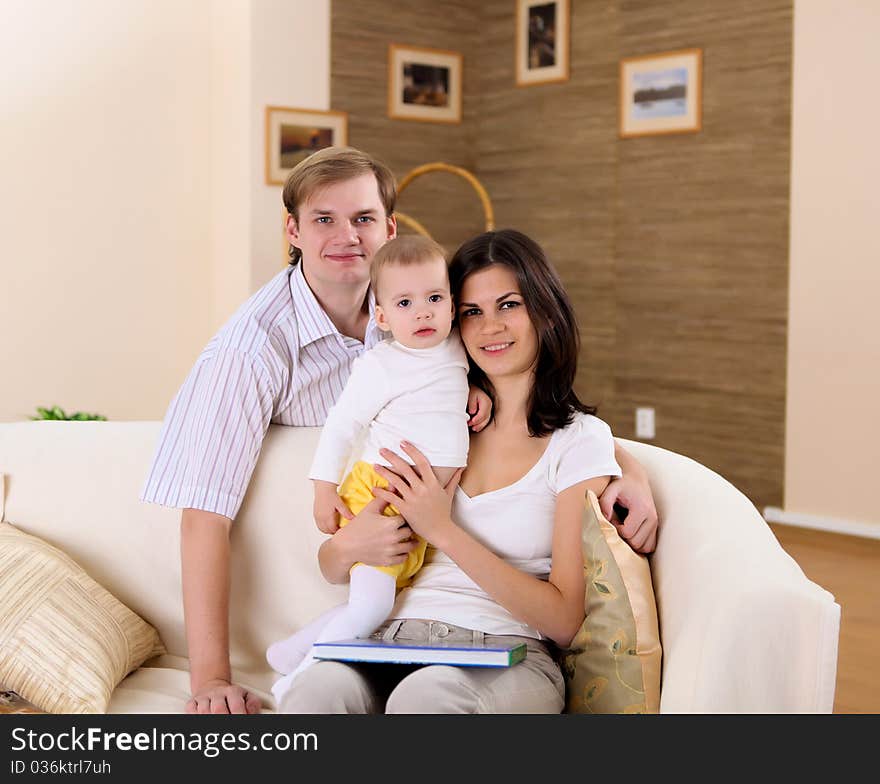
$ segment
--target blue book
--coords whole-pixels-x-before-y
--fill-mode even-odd
[[[493,667],[507,667],[515,665],[526,657],[527,647],[524,641],[506,646],[457,642],[423,644],[407,641],[364,638],[318,643],[313,646],[313,654],[317,659],[369,663],[428,664],[444,664],[458,666]]]

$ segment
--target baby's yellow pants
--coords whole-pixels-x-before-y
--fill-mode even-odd
[[[373,499],[372,488],[378,486],[384,489],[388,487],[388,481],[374,470],[370,462],[358,461],[343,481],[338,493],[352,513],[356,515]],[[402,563],[393,565],[374,567],[395,577],[398,589],[410,583],[411,578],[422,566],[427,544],[424,539],[415,535],[419,547],[407,554],[407,559]],[[399,511],[392,505],[388,505],[383,513],[387,516],[399,515]],[[341,518],[339,526],[344,527],[349,521]]]

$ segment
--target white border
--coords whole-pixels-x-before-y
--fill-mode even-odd
[[[460,53],[416,47],[409,47],[392,44],[389,48],[389,103],[388,110],[390,118],[436,122],[461,123],[463,58]],[[407,62],[443,67],[449,69],[449,101],[447,107],[435,107],[406,104],[402,101],[402,83],[403,65]]]
[[[678,54],[660,55],[656,57],[640,58],[629,61],[624,60],[621,69],[621,136],[698,131],[701,124],[700,102],[702,89],[701,56],[700,52],[685,52]],[[632,81],[636,72],[684,67],[688,72],[687,104],[685,114],[675,118],[650,118],[639,120],[632,120],[630,112],[635,91]]]
[[[297,109],[267,106],[266,111],[266,141],[267,147],[266,184],[273,185],[283,184],[291,169],[280,167],[280,129],[283,124],[333,129],[333,146],[347,146],[347,132],[348,114],[344,112]]]
[[[819,516],[800,513],[787,512],[780,508],[772,507],[764,507],[763,516],[768,523],[776,523],[811,529],[875,539],[880,539],[880,523],[859,521]]]

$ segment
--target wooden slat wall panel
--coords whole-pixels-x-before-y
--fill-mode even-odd
[[[496,204],[499,226],[517,227],[540,242],[558,269],[575,304],[581,329],[583,354],[577,387],[584,401],[600,405],[600,415],[607,416],[614,396],[614,371],[616,363],[616,283],[614,249],[616,198],[616,95],[618,11],[616,3],[574,3],[571,33],[571,74],[569,82],[517,88],[515,84],[514,58],[515,4],[506,0],[492,0],[482,4],[483,45],[477,55],[484,96],[484,111],[477,116],[477,170]]]
[[[704,51],[703,130],[697,134],[644,137],[617,142],[619,186],[616,247],[618,323],[613,428],[622,435],[633,435],[633,408],[640,404],[657,408],[657,444],[686,454],[721,472],[759,505],[781,505],[783,480],[787,311],[792,3],[760,0],[732,4],[679,1],[628,0],[620,5],[620,54],[627,57],[699,45]]]
[[[572,0],[571,79],[566,83],[516,88],[514,69],[514,1],[373,3],[367,15],[361,3],[333,0],[332,107],[350,111],[350,141],[386,159],[399,175],[427,161],[442,160],[474,170],[491,194],[498,227],[513,226],[533,236],[547,249],[576,305],[584,344],[577,389],[623,437],[634,437],[634,406],[655,406],[658,445],[690,455],[726,476],[758,505],[782,505],[787,314],[792,0],[749,0],[734,4],[684,0]],[[704,49],[703,129],[702,133],[621,140],[617,136],[619,58],[695,46]],[[386,50],[389,42],[462,50],[465,57],[465,117],[460,127],[389,120],[386,113]],[[433,175],[416,182],[401,200],[400,208],[423,221],[450,250],[483,227],[479,206],[468,186],[449,176]]]
[[[472,59],[477,40],[478,7],[468,0],[445,0],[442,4],[421,0],[403,3],[334,0],[331,5],[331,107],[349,113],[349,140],[352,145],[369,151],[390,166],[399,179],[416,166],[438,160],[474,171],[477,165],[472,142],[479,101],[479,76]],[[458,51],[463,54],[463,123],[446,124],[390,119],[387,112],[388,50],[389,43]],[[465,240],[484,229],[482,208],[474,190],[462,179],[447,173],[433,173],[417,179],[402,194],[398,208],[423,223],[432,236],[451,253]]]

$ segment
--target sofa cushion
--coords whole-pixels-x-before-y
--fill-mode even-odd
[[[112,714],[182,714],[190,697],[189,662],[184,657],[164,655],[151,660],[123,679],[114,692],[107,713]],[[265,675],[261,673],[246,672],[232,669],[233,680],[261,700],[263,713],[274,713],[274,701],[269,690],[277,674]]]
[[[4,586],[0,598],[0,684],[14,691],[42,710],[53,713],[102,713],[107,711],[112,691],[125,676],[149,658],[164,653],[165,649],[155,629],[108,592],[62,551],[39,538],[25,533],[7,521],[0,524],[0,582]]]
[[[603,517],[595,494],[589,491],[586,498],[582,526],[582,547],[586,585],[585,598],[586,618],[568,650],[563,652],[562,668],[566,683],[566,711],[571,713],[659,713],[661,664],[661,651],[657,612],[648,559],[635,552],[619,535],[616,528]]]

